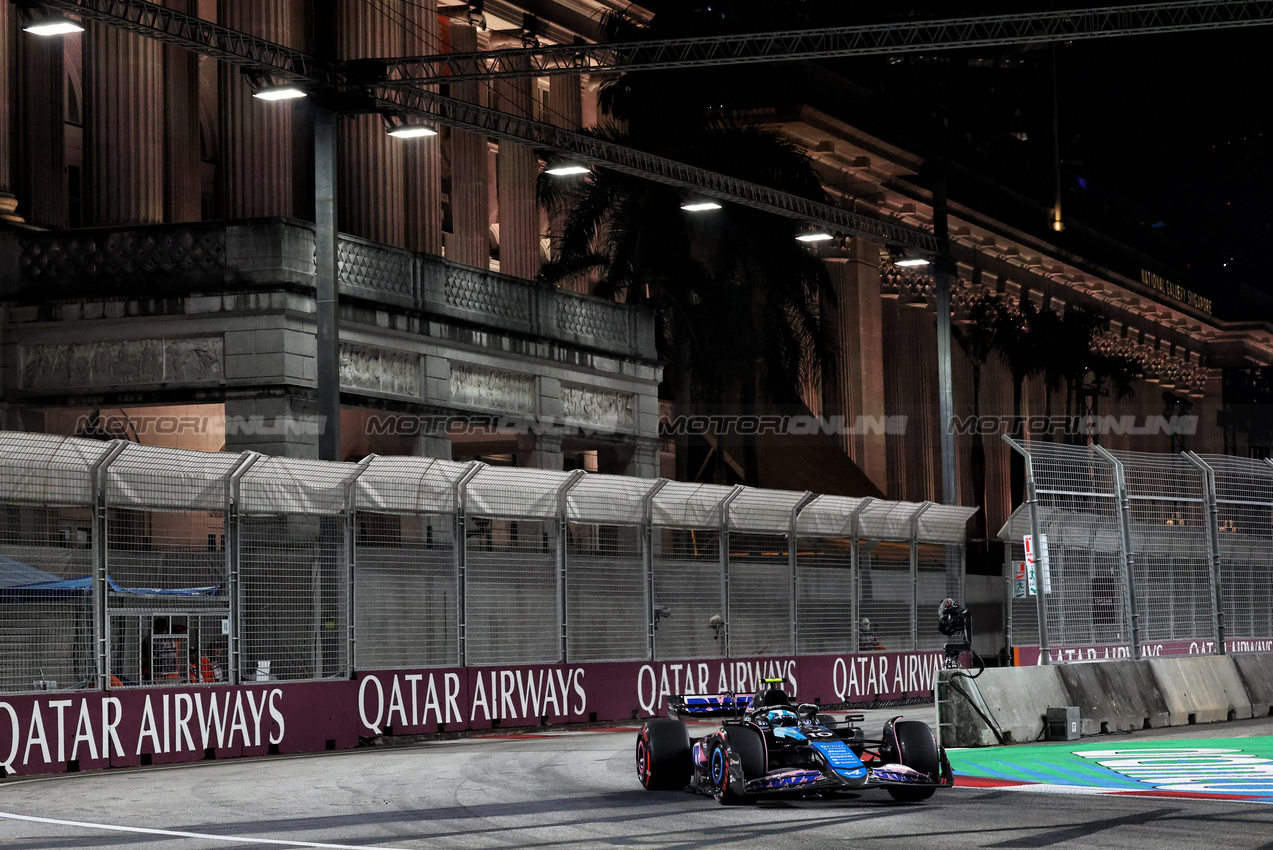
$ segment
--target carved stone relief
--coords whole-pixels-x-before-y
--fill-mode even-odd
[[[340,382],[342,387],[416,398],[420,395],[421,372],[419,355],[410,354],[356,345],[342,344],[340,350]]]
[[[534,377],[501,370],[484,369],[480,367],[462,366],[453,361],[451,366],[450,395],[453,402],[468,406],[508,412],[534,414],[537,409],[537,389]]]
[[[635,400],[633,394],[601,390],[580,386],[573,386],[562,384],[561,391],[563,418],[568,422],[576,422],[616,430],[633,430],[635,422],[634,412]]]
[[[224,340],[220,336],[174,339],[152,339],[29,344],[21,347],[21,386],[28,389],[72,388],[99,389],[117,386],[171,383],[195,383],[221,380],[223,373]]]

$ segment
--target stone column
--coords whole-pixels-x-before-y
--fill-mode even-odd
[[[448,254],[448,259],[467,265],[485,269],[489,268],[489,173],[487,136],[454,129],[451,133],[451,201],[454,251]],[[472,52],[478,49],[476,29],[467,25],[452,23],[450,27],[450,41],[453,52]],[[477,81],[451,85],[451,97],[486,106],[486,87]]]
[[[838,303],[828,311],[839,355],[835,380],[827,380],[827,415],[844,416],[849,425],[862,416],[882,418],[885,414],[884,395],[884,362],[879,273],[879,245],[854,239],[852,258],[828,260],[827,265]],[[868,428],[843,438],[845,451],[883,492],[888,492],[886,437],[875,429]]]
[[[226,427],[225,452],[255,451],[274,456],[318,459],[318,435],[310,432],[316,428],[317,402],[301,391],[279,395],[244,398],[227,398],[225,402]]]
[[[201,220],[201,199],[202,193],[199,114],[199,56],[193,52],[174,46],[165,46],[163,60],[164,109],[166,116],[164,138],[165,163],[164,220],[170,222],[192,222]],[[162,0],[162,5],[184,14],[198,15],[198,0]]]
[[[39,227],[64,228],[68,226],[68,203],[65,170],[65,143],[64,44],[62,39],[25,37],[17,39],[21,68],[19,85],[21,106],[17,113],[20,167],[14,170],[20,178],[15,194],[27,200],[26,221]]]
[[[532,280],[539,270],[538,248],[539,236],[536,184],[539,168],[538,158],[529,146],[501,140],[498,155],[498,208],[500,240],[500,273]],[[498,81],[495,86],[497,98],[496,108],[513,115],[528,118],[533,117],[534,78],[519,78]]]
[[[165,183],[163,43],[105,24],[87,21],[83,38],[84,58],[84,223],[88,225],[155,224],[163,220]]]
[[[550,76],[545,122],[564,129],[577,130],[582,126],[582,85],[580,77],[571,75]]]
[[[421,435],[414,438],[410,452],[411,456],[452,460],[452,443],[446,436],[426,435]]]
[[[660,477],[660,446],[657,438],[649,438],[637,437],[629,458],[624,467],[623,474],[628,476],[651,479]]]
[[[338,219],[341,231],[399,247],[405,245],[404,190],[404,147],[430,143],[425,139],[404,140],[388,136],[385,123],[379,114],[360,114],[342,118],[338,123]],[[338,4],[338,36],[340,59],[345,60],[404,55],[403,19],[388,14],[381,6],[358,0],[341,0]]]
[[[442,147],[440,138],[430,137],[414,140],[404,149],[406,241],[405,248],[435,255],[442,255]],[[404,52],[409,55],[433,55],[444,51],[439,36],[439,22],[435,0],[418,0],[405,6],[405,16],[408,22]]]
[[[16,21],[16,7],[10,3],[4,3],[0,10],[0,221],[20,223],[24,220],[17,212],[18,200],[14,192],[11,136],[17,100],[14,96],[15,60],[16,51],[12,49],[17,30]]]
[[[564,466],[564,457],[562,449],[563,436],[552,434],[532,434],[518,439],[517,465],[521,467],[556,470],[561,471]]]
[[[545,122],[569,130],[579,130],[582,126],[582,80],[577,76],[565,75],[550,77]],[[561,241],[566,213],[564,208],[549,210],[548,227],[550,244],[549,254],[551,261],[559,260],[561,255]],[[571,288],[586,294],[588,290],[587,281],[575,281]]]
[[[246,80],[237,68],[220,62],[218,93],[220,148],[218,175],[221,215],[227,218],[245,218],[267,216],[291,216],[293,212],[293,164],[296,159],[292,145],[292,101],[268,102],[253,98]],[[224,26],[278,43],[290,45],[293,40],[293,28],[300,26],[291,13],[292,5],[284,0],[257,0],[248,4],[237,0],[218,0],[218,21]]]

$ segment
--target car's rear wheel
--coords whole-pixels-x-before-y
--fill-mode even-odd
[[[692,767],[690,742],[687,727],[680,721],[668,718],[650,720],[641,728],[636,745],[636,763],[638,779],[647,790],[679,790],[689,783]]]

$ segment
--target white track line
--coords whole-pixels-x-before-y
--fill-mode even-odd
[[[0,819],[5,819],[100,830],[185,838],[248,844],[264,844],[290,847],[317,848],[324,850],[407,850],[407,848],[395,848],[378,845],[351,845],[263,838],[231,836],[150,828],[135,827],[47,818],[0,812]]]

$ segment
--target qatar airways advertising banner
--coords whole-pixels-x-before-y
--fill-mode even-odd
[[[1091,662],[1095,661],[1128,660],[1132,658],[1131,647],[1126,644],[1101,644],[1077,646],[1050,647],[1049,656],[1052,664]],[[1142,643],[1141,658],[1176,657],[1217,654],[1215,640],[1201,639],[1192,641],[1184,640]],[[1225,653],[1264,652],[1273,651],[1273,638],[1230,638],[1225,641]],[[1021,646],[1013,648],[1013,666],[1035,666],[1042,663],[1042,654],[1039,646]]]
[[[0,771],[9,776],[350,748],[369,737],[635,719],[665,714],[669,696],[686,693],[751,693],[762,678],[782,678],[794,700],[831,706],[930,696],[934,673],[944,664],[941,651],[833,656],[802,656],[674,661],[527,665],[362,672],[353,680],[317,682],[256,682],[245,685],[0,695]]]

